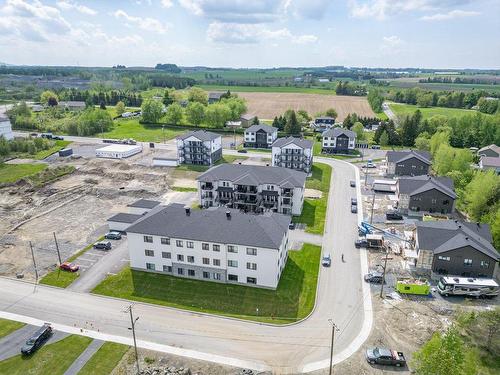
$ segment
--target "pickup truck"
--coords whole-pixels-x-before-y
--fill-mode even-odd
[[[370,364],[391,365],[399,367],[406,365],[406,361],[405,357],[403,353],[391,349],[381,348],[376,347],[372,348],[366,350],[366,359]]]

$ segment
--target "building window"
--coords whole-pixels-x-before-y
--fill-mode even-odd
[[[257,284],[257,279],[253,277],[247,277],[247,283],[252,284]]]
[[[153,243],[153,237],[151,236],[143,236],[144,242],[149,243]]]
[[[228,280],[231,281],[236,281],[237,283],[238,279],[238,275],[228,274]]]
[[[152,250],[145,250],[145,256],[152,257],[154,257],[154,251]]]
[[[221,280],[221,274],[219,273],[213,273],[213,279],[216,280]]]
[[[170,238],[166,238],[162,237],[161,240],[161,244],[164,245],[170,245]]]
[[[431,203],[432,201],[432,204],[436,204],[437,202],[437,200],[436,199],[432,199]]]
[[[210,277],[210,273],[206,271],[203,271],[203,278],[205,279],[209,279]]]
[[[480,265],[482,269],[483,268],[488,268],[489,266],[489,261],[481,261]]]
[[[183,241],[181,240],[176,240],[176,246],[179,247],[183,247]]]
[[[473,261],[471,260],[473,259],[464,259],[464,266],[472,266]]]
[[[220,260],[218,259],[213,259],[213,265],[216,266],[220,266]]]
[[[238,262],[235,260],[228,260],[228,267],[238,267]]]
[[[438,256],[438,259],[441,260],[446,261],[450,261],[450,257],[448,256]]]
[[[162,258],[169,259],[171,259],[171,253],[169,252],[162,252]]]
[[[177,260],[180,261],[184,261],[184,255],[180,254],[177,255]]]
[[[187,241],[187,248],[194,248],[194,243],[191,241]]]
[[[188,276],[193,277],[195,276],[195,270],[191,269],[188,269]]]
[[[203,257],[202,262],[204,265],[209,265],[210,263],[210,259],[208,258],[204,258]]]
[[[195,259],[194,261],[194,256],[187,256],[187,262],[192,263],[194,263]]]
[[[257,249],[255,248],[247,248],[246,253],[247,251],[247,255],[251,255],[256,256],[257,254]]]
[[[182,268],[178,268],[177,271],[178,275],[184,275],[184,269]]]
[[[220,245],[214,244],[213,245],[213,251],[215,251],[219,252],[220,250]]]
[[[146,269],[149,270],[155,270],[155,264],[151,263],[146,263]]]
[[[257,270],[257,265],[258,264],[254,263],[247,262],[247,269],[252,270]]]
[[[168,272],[170,273],[172,272],[172,268],[171,266],[163,265],[163,270],[164,272]]]
[[[202,250],[209,250],[209,244],[207,243],[202,243]]]
[[[237,247],[237,246],[232,245],[228,245],[227,249],[228,249],[227,251],[231,253],[236,253],[238,252]]]

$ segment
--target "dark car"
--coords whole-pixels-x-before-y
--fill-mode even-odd
[[[110,250],[111,248],[111,242],[107,241],[102,241],[94,244],[93,246],[95,249]]]
[[[123,237],[122,236],[121,233],[117,231],[113,231],[106,233],[104,237],[106,238],[104,239],[119,240]]]
[[[378,284],[382,283],[383,277],[383,276],[381,273],[377,272],[370,272],[364,276],[364,279],[366,282]]]
[[[357,205],[351,204],[351,213],[355,213],[359,212],[357,210]]]
[[[350,183],[350,187],[356,187],[356,182],[353,180],[351,180]]]
[[[248,151],[244,149],[241,149],[236,152],[240,153],[247,153]]]
[[[59,267],[62,271],[63,270],[71,272],[77,272],[79,269],[79,265],[78,265],[74,263],[67,262],[63,262]]]
[[[52,139],[55,140],[63,140],[65,139],[61,136],[53,136]]]
[[[399,367],[406,365],[406,361],[404,353],[389,349],[376,347],[372,348],[366,350],[366,357],[367,361],[371,364],[392,365]]]
[[[386,212],[386,219],[389,220],[403,220],[403,216],[400,212],[396,211],[390,211]]]
[[[372,145],[371,148],[374,149],[379,149],[382,147],[379,145]]]
[[[354,242],[356,248],[368,247],[368,243],[366,239],[359,239],[355,241],[355,244]]]
[[[351,198],[351,205],[357,205],[357,199],[355,198]]]
[[[288,227],[290,230],[294,230],[296,226],[295,223],[291,222]]]
[[[41,327],[27,340],[25,344],[21,349],[21,353],[24,355],[29,355],[33,353],[51,336],[52,332],[52,328],[49,323],[46,323]]]

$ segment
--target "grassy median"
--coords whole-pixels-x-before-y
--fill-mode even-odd
[[[23,327],[26,324],[19,322],[0,318],[0,338],[1,338],[8,335],[13,332]]]
[[[109,276],[93,290],[93,293],[109,296],[145,302],[189,310],[235,317],[244,319],[282,324],[296,321],[305,317],[310,313],[314,305],[321,250],[321,247],[306,243],[300,251],[290,251],[288,260],[276,290],[271,290],[253,287],[179,278],[173,276],[132,270],[128,267],[116,275]]]
[[[129,346],[111,342],[105,342],[77,374],[80,375],[106,375],[111,374],[113,370],[118,364],[129,348]]]

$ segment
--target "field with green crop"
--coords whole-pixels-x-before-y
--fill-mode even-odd
[[[417,109],[421,111],[424,119],[427,118],[438,115],[449,117],[459,117],[463,116],[467,114],[475,114],[480,112],[472,110],[452,108],[438,107],[421,108],[415,105],[392,103],[388,104],[392,110],[398,117],[411,116]]]

